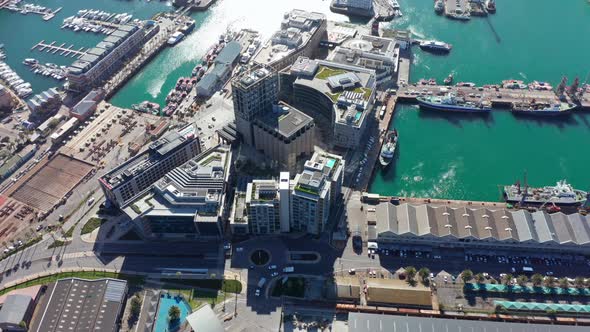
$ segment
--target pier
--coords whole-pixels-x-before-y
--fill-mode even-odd
[[[56,41],[51,42],[50,44],[46,44],[44,39],[31,48],[31,52],[32,51],[37,49],[42,52],[45,51],[48,53],[55,54],[60,51],[59,55],[64,56],[78,57],[79,58],[86,54],[83,47],[74,50],[73,45],[67,47],[63,47],[67,44],[65,43],[60,44],[62,45],[56,46]]]
[[[493,107],[509,107],[516,102],[531,102],[533,99],[539,102],[553,103],[560,100],[553,90],[506,89],[506,88],[453,86],[437,85],[411,84],[413,85],[402,85],[398,90],[398,98],[404,101],[415,102],[417,97],[421,95],[443,95],[447,93],[451,93],[461,94],[467,101],[476,102],[480,101],[482,98],[491,101]]]

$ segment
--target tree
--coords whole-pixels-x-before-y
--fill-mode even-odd
[[[531,280],[534,286],[540,286],[543,282],[543,277],[542,275],[537,273],[538,274],[534,274],[531,278]]]
[[[526,285],[528,281],[528,277],[525,275],[519,275],[517,278],[517,284],[522,287],[526,286]]]
[[[574,285],[578,288],[583,288],[585,285],[585,281],[583,277],[579,276],[574,279]]]
[[[415,267],[411,266],[407,266],[409,267],[405,267],[405,272],[408,279],[409,280],[413,280],[416,275],[416,271]]]
[[[179,319],[180,317],[180,311],[179,307],[174,305],[175,306],[171,306],[168,312],[168,314],[170,321],[175,321]]]
[[[504,275],[502,279],[502,283],[506,285],[509,285],[513,278],[513,275],[511,274],[507,274],[505,275]]]
[[[461,277],[464,283],[466,283],[472,279],[473,277],[473,272],[471,270],[467,269],[461,273]]]
[[[135,317],[139,315],[141,308],[142,301],[136,294],[131,300],[131,304],[130,311],[131,315]]]
[[[547,276],[544,280],[544,285],[547,287],[554,287],[556,281],[554,277],[550,276]]]
[[[418,272],[418,274],[424,283],[428,281],[428,277],[430,273],[430,270],[428,268],[424,267],[422,267]]]
[[[569,288],[569,280],[568,282],[567,278],[563,277],[559,279],[559,287],[564,288]]]
[[[475,279],[477,283],[483,284],[485,281],[485,276],[481,273],[479,273],[475,275]]]

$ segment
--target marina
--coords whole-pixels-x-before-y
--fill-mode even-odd
[[[31,49],[31,51],[36,50],[53,54],[57,53],[62,56],[68,57],[68,56],[81,58],[85,53],[86,55],[85,48],[81,47],[76,50],[73,45],[65,47],[66,43],[62,43],[60,46],[56,45],[56,40],[48,44],[43,40],[35,44]]]

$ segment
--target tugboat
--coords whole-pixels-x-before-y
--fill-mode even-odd
[[[445,6],[443,0],[436,0],[434,5],[434,9],[437,14],[442,14],[444,12]]]
[[[488,13],[495,13],[496,11],[496,7],[495,0],[486,0],[485,5],[486,9]]]
[[[390,164],[393,159],[394,154],[396,149],[398,138],[398,134],[395,129],[388,132],[386,136],[385,141],[380,152],[379,159],[381,166],[386,167]]]
[[[451,85],[453,81],[454,77],[452,73],[450,74],[445,78],[443,82],[444,82],[445,85]]]

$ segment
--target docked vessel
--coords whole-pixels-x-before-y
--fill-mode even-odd
[[[181,32],[185,35],[187,35],[191,33],[194,29],[195,25],[195,21],[194,20],[190,20],[186,22],[185,22],[181,28],[178,30]]]
[[[477,102],[466,101],[462,96],[458,96],[454,93],[449,93],[442,97],[436,96],[420,96],[416,98],[421,109],[453,112],[476,113],[488,113],[491,109],[491,102],[483,99]]]
[[[421,49],[427,51],[435,53],[448,53],[452,49],[452,45],[443,42],[432,40],[428,40],[426,41],[422,41],[419,45]]]
[[[475,83],[471,82],[460,82],[455,85],[458,87],[475,87],[476,85]]]
[[[185,36],[182,32],[178,31],[177,31],[168,39],[167,44],[171,46],[175,45],[185,37]]]
[[[444,83],[445,85],[449,85],[452,84],[454,77],[452,73],[448,75],[447,78],[444,79]]]
[[[502,88],[513,89],[525,89],[528,87],[527,86],[522,80],[518,80],[510,79],[511,80],[506,80],[502,81]]]
[[[537,188],[530,188],[526,184],[522,189],[519,180],[515,184],[508,186],[504,186],[504,197],[507,203],[516,203],[534,205],[549,203],[552,203],[558,206],[573,206],[580,205],[586,201],[587,192],[580,190],[574,188],[564,180],[557,182],[555,186],[548,186]]]
[[[140,112],[147,113],[158,113],[160,108],[161,107],[157,104],[152,102],[146,101],[144,101],[139,104],[136,104],[132,105],[132,109],[133,109]]]
[[[495,13],[496,11],[496,7],[495,0],[486,0],[485,5],[485,7],[488,13]]]
[[[564,102],[557,102],[552,105],[545,103],[537,103],[534,99],[529,103],[513,103],[512,106],[511,112],[515,114],[523,115],[542,116],[550,116],[569,115],[576,108],[576,104],[571,104]]]
[[[23,64],[28,65],[26,66],[30,66],[37,65],[38,64],[38,60],[37,60],[33,58],[26,58],[25,60],[24,58]]]
[[[434,9],[437,14],[442,14],[444,12],[445,6],[443,0],[436,0],[434,5]]]
[[[385,167],[389,165],[393,159],[395,152],[397,144],[398,138],[398,134],[395,129],[388,132],[380,152],[379,159],[381,166]]]

